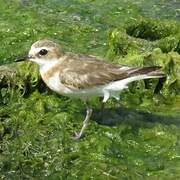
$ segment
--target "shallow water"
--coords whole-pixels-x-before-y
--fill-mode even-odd
[[[71,140],[72,134],[80,129],[85,112],[84,105],[78,101],[59,96],[47,90],[43,91],[35,88],[30,93],[23,96],[14,90],[1,87],[0,108],[0,179],[134,179],[180,179],[180,97],[178,94],[172,98],[166,99],[162,97],[156,97],[152,100],[146,96],[141,99],[136,94],[137,90],[130,92],[123,92],[121,96],[121,102],[110,101],[102,114],[100,114],[100,103],[96,100],[91,101],[95,110],[92,118],[92,122],[86,134],[85,138],[77,142]],[[46,38],[56,39],[57,41],[62,43],[66,50],[80,53],[91,54],[103,57],[107,56],[109,32],[115,28],[123,26],[127,21],[135,19],[141,16],[154,18],[163,20],[176,21],[180,21],[180,2],[177,0],[141,0],[137,1],[131,0],[80,0],[76,1],[72,0],[33,1],[19,0],[6,1],[0,0],[0,31],[1,39],[0,50],[0,64],[4,64],[13,62],[15,57],[26,53],[33,42],[39,39]]]

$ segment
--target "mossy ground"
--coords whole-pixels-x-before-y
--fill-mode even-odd
[[[180,66],[178,24],[180,7],[178,1],[148,1],[116,0],[108,1],[96,0],[60,1],[56,0],[50,1],[35,1],[17,0],[7,1],[0,0],[0,33],[1,37],[0,50],[0,61],[2,65],[10,63],[7,70],[1,65],[0,72],[0,82],[6,82],[1,84],[0,103],[0,179],[7,179],[137,179],[180,179],[180,118],[179,114],[180,106],[179,84],[180,80],[179,73]],[[118,63],[137,65],[162,65],[169,78],[161,92],[154,95],[154,91],[157,81],[148,82],[146,85],[142,82],[131,84],[130,89],[121,93],[121,101],[117,102],[111,99],[102,115],[100,113],[100,102],[94,98],[91,102],[95,110],[91,123],[84,139],[77,141],[70,139],[74,132],[80,129],[85,113],[85,109],[82,102],[57,95],[46,88],[40,79],[36,66],[12,63],[16,56],[20,56],[27,52],[33,42],[43,38],[55,39],[70,51],[108,57]],[[132,31],[136,24],[142,25],[147,20],[152,27],[156,27],[156,23],[161,24],[165,23],[167,28],[172,24],[171,33],[161,37],[149,36],[147,31],[143,31],[144,35],[140,37],[136,28]],[[117,49],[118,39],[129,37],[123,41]],[[151,17],[161,19],[160,21],[148,19]],[[140,15],[147,16],[142,21]],[[15,77],[11,76],[15,69]],[[151,32],[158,29],[151,28]],[[124,24],[128,21],[130,25]]]

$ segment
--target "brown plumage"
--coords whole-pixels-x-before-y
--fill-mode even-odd
[[[60,72],[59,76],[60,74],[61,83],[70,88],[77,89],[82,89],[91,88],[97,86],[104,85],[111,82],[115,81],[120,80],[134,76],[143,75],[158,76],[160,77],[165,75],[160,71],[160,67],[156,66],[150,67],[143,67],[137,68],[127,67],[120,65],[116,65],[108,63],[91,56],[75,55],[72,54],[62,62],[59,68]]]

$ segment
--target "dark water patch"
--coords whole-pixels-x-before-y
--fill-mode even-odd
[[[99,123],[105,125],[111,126],[115,126],[121,124],[125,124],[137,127],[138,128],[142,127],[144,128],[153,126],[153,124],[158,123],[160,123],[166,125],[171,125],[180,126],[180,116],[175,117],[171,116],[166,116],[154,114],[152,112],[150,113],[132,109],[128,108],[121,107],[119,108],[112,108],[100,110],[96,110],[93,116],[93,119]]]

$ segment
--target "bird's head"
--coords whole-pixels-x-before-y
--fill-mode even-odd
[[[63,51],[61,47],[61,46],[54,42],[49,40],[40,40],[32,44],[32,45],[30,50],[28,54],[28,56],[15,60],[18,61],[28,60],[34,62],[41,66],[42,65],[49,63],[53,61],[58,61],[59,58],[63,55]]]

